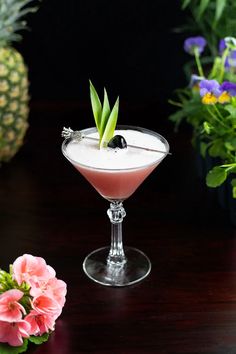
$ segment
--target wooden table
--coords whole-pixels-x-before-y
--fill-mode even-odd
[[[124,243],[139,248],[149,256],[152,262],[152,273],[142,282],[126,288],[112,288],[99,285],[87,278],[82,269],[83,258],[91,251],[110,243],[110,225],[106,213],[108,205],[64,158],[60,150],[61,141],[60,134],[63,125],[77,127],[80,117],[87,113],[87,108],[67,105],[64,109],[58,104],[34,106],[31,113],[30,126],[24,146],[11,162],[2,166],[0,172],[0,229],[1,267],[6,270],[9,263],[22,254],[27,253],[43,257],[56,269],[58,277],[68,283],[67,301],[63,312],[49,341],[38,347],[31,347],[30,354],[75,354],[79,353],[140,354],[154,353],[159,354],[236,354],[236,245],[235,230],[230,224],[226,215],[217,205],[213,194],[208,192],[197,176],[194,154],[190,142],[190,133],[185,129],[176,136],[167,122],[161,121],[157,129],[170,140],[173,155],[166,158],[160,166],[125,204],[127,215],[124,221]],[[134,124],[136,114],[129,111],[130,119],[129,124]]]

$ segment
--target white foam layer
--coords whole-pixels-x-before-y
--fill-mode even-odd
[[[138,168],[155,162],[161,159],[165,156],[163,153],[137,149],[130,147],[126,149],[111,149],[109,148],[99,149],[98,142],[84,138],[80,142],[72,141],[67,146],[66,151],[69,158],[79,164],[85,165],[92,168],[109,169],[113,170],[116,169]],[[167,147],[158,137],[137,131],[133,130],[117,130],[114,135],[122,135],[125,139],[128,145],[136,145],[142,147],[160,150],[166,152]],[[86,136],[98,138],[98,133],[93,133]]]

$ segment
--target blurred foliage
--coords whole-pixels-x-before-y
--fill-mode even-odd
[[[187,19],[186,23],[182,26],[174,30],[177,32],[186,32],[193,35],[198,35],[200,34],[206,38],[212,56],[216,56],[218,51],[218,46],[219,40],[228,36],[232,36],[236,37],[236,0],[181,0],[182,10],[187,12]]]

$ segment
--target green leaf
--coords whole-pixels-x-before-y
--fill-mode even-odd
[[[204,143],[206,142],[201,142],[200,145],[200,153],[202,157],[205,157],[206,156],[206,152],[209,145],[210,144]]]
[[[209,155],[213,157],[223,156],[225,152],[225,146],[223,141],[219,139],[218,140],[214,140],[210,148],[209,149]]]
[[[22,346],[14,347],[9,345],[5,343],[0,343],[0,353],[3,354],[17,354],[22,353],[26,351],[28,346],[28,340],[26,339],[24,339],[23,344]]]
[[[209,171],[206,177],[206,182],[207,186],[212,187],[217,187],[221,185],[226,179],[227,178],[227,174],[226,169],[219,166],[217,166],[215,167]]]
[[[207,121],[204,121],[203,123],[203,127],[204,131],[206,134],[210,134],[212,129],[211,123],[210,125]]]
[[[102,106],[98,95],[95,88],[94,87],[91,81],[89,81],[90,83],[90,95],[92,108],[95,121],[97,129],[100,134],[101,117],[102,111]]]
[[[104,133],[101,140],[100,147],[106,147],[109,141],[113,136],[117,121],[118,116],[119,104],[119,97],[118,97],[111,112],[106,125]]]
[[[190,4],[191,0],[184,0],[181,7],[183,11],[189,4]]]
[[[216,0],[216,6],[215,19],[215,23],[217,23],[222,15],[223,12],[226,5],[227,0]]]
[[[236,107],[236,97],[235,96],[231,98],[231,103],[233,107]],[[236,81],[236,77],[234,74],[233,79],[229,80],[230,81]],[[235,23],[236,25],[236,22]]]
[[[232,190],[232,194],[233,198],[236,198],[236,178],[234,178],[231,180]]]
[[[225,142],[225,146],[227,150],[234,151],[236,151],[236,136],[232,135],[227,138],[223,140],[227,140]]]
[[[186,117],[186,112],[183,110],[178,110],[178,111],[174,113],[169,116],[169,120],[173,122],[178,125],[179,125],[182,120],[182,119]]]
[[[227,150],[232,151],[235,149],[231,142],[225,142],[225,146]]]
[[[222,68],[222,58],[218,57],[217,56],[214,60],[213,66],[210,73],[208,78],[211,79],[218,79],[220,77]]]
[[[200,19],[200,18],[203,14],[207,8],[209,4],[210,0],[201,0],[198,11],[198,19]]]
[[[232,194],[233,198],[236,198],[236,188],[234,185],[232,188]]]
[[[231,185],[234,187],[236,187],[236,178],[233,178],[231,181]]]
[[[103,104],[101,117],[100,132],[101,132],[100,139],[100,141],[102,137],[108,120],[110,113],[110,107],[107,93],[105,87],[104,89],[104,99]]]
[[[39,345],[45,342],[49,339],[49,333],[46,333],[40,336],[31,336],[29,337],[29,341],[37,345]]]
[[[230,113],[230,114],[232,117],[236,117],[236,107],[231,106],[233,105],[228,104],[224,106],[225,110]]]

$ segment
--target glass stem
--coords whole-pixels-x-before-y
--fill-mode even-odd
[[[125,208],[124,210],[122,202],[118,201],[113,201],[115,202],[110,203],[110,207],[107,212],[111,222],[111,245],[108,257],[107,258],[107,263],[108,265],[117,266],[122,266],[126,263],[126,259],[123,247],[122,236],[122,223],[123,219],[126,215]]]

